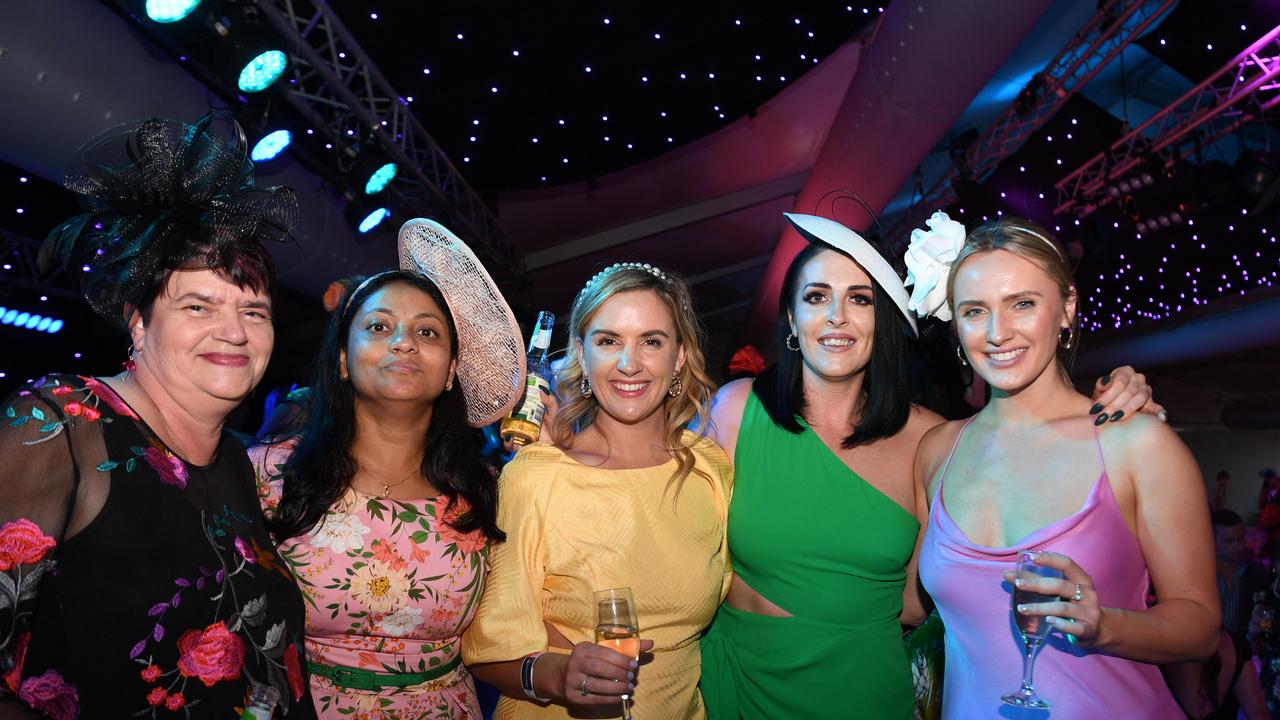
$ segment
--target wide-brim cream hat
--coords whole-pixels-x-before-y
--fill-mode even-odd
[[[468,425],[482,427],[505,416],[519,399],[524,390],[526,366],[522,336],[512,310],[481,262],[467,245],[443,225],[425,218],[417,218],[405,222],[398,234],[399,267],[403,270],[420,273],[432,281],[441,291],[453,319],[458,341],[457,376],[465,401]]]
[[[861,235],[840,223],[820,216],[783,212],[784,217],[807,241],[826,244],[847,254],[875,280],[906,319],[913,333],[918,336],[917,322],[908,306],[910,295],[906,290],[902,279],[887,260],[869,243]]]

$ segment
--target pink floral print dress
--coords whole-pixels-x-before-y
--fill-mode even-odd
[[[449,510],[445,497],[406,501],[382,499],[351,491],[328,511],[320,523],[307,534],[282,543],[278,550],[306,597],[305,647],[308,662],[384,673],[423,672],[456,663],[456,667],[441,676],[416,685],[365,690],[341,686],[315,673],[309,678],[320,718],[401,720],[416,719],[481,719],[473,680],[460,661],[460,636],[473,618],[488,567],[489,547],[483,532],[458,533],[446,521],[467,510],[463,500]],[[258,477],[260,498],[267,516],[272,515],[284,489],[278,473],[295,444],[290,441],[249,450]]]

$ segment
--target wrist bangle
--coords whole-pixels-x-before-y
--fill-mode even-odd
[[[549,702],[551,698],[543,698],[538,696],[534,688],[533,679],[534,663],[545,653],[537,652],[526,656],[523,660],[520,669],[520,682],[522,689],[527,696],[531,699],[538,702]]]

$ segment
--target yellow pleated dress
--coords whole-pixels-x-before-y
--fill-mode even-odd
[[[732,485],[732,468],[722,449],[707,439],[686,431],[684,441],[694,451],[697,472],[689,474],[677,499],[668,484],[677,462],[641,469],[600,469],[583,465],[548,443],[527,446],[505,467],[499,482],[498,522],[508,539],[496,545],[478,612],[463,638],[463,653],[466,664],[516,660],[536,651],[569,652],[549,645],[544,619],[573,643],[594,640],[593,591],[622,587],[631,587],[635,598],[641,637],[655,641],[651,659],[640,666],[632,707],[634,720],[704,718],[705,710],[697,687],[700,671],[699,637],[727,592],[730,576],[725,535],[728,503]],[[566,708],[503,697],[494,716],[498,720],[524,720],[572,717]]]

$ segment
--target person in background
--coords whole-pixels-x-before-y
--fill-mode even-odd
[[[730,575],[724,533],[732,477],[727,458],[716,444],[688,429],[707,416],[713,388],[705,369],[700,330],[687,286],[675,274],[647,264],[617,263],[594,276],[575,298],[568,325],[569,347],[556,379],[561,401],[551,431],[553,443],[539,442],[523,447],[501,473],[498,523],[509,535],[494,551],[492,571],[475,620],[464,636],[464,655],[475,675],[503,692],[495,717],[504,720],[522,718],[617,717],[624,695],[633,693],[634,718],[695,719],[705,716],[699,685],[699,638],[726,592]],[[594,591],[630,587],[638,618],[641,661],[597,644]]]
[[[1226,499],[1229,491],[1230,479],[1230,474],[1225,470],[1221,470],[1217,475],[1214,481],[1210,494],[1210,507],[1211,511],[1216,511],[1226,509]]]
[[[351,291],[332,315],[314,372],[305,424],[299,433],[251,451],[265,511],[281,554],[308,600],[305,639],[312,694],[322,718],[379,717],[385,718],[480,717],[474,684],[461,662],[459,637],[473,617],[489,568],[491,544],[505,537],[496,521],[496,471],[481,458],[483,426],[503,416],[519,397],[524,375],[523,345],[511,310],[481,264],[461,240],[437,223],[421,219],[408,221],[398,234],[401,269],[374,274]]]
[[[1242,517],[1230,510],[1220,510],[1212,513],[1217,584],[1222,613],[1222,626],[1227,632],[1248,637],[1253,642],[1261,632],[1270,633],[1276,605],[1271,594],[1268,569],[1250,559],[1245,542],[1246,529]]]
[[[1239,717],[1249,720],[1269,720],[1271,716],[1268,711],[1258,674],[1251,659],[1248,644],[1242,636],[1230,633],[1224,629],[1219,632],[1218,651],[1204,662],[1176,663],[1166,666],[1166,675],[1179,706],[1190,720],[1235,720]]]
[[[1257,507],[1259,513],[1264,512],[1269,505],[1280,505],[1280,477],[1273,468],[1266,468],[1258,473],[1262,479],[1258,494]]]
[[[247,705],[277,717],[315,717],[301,664],[303,601],[268,535],[243,447],[226,432],[225,420],[261,380],[273,348],[274,267],[263,242],[292,240],[299,213],[293,189],[256,187],[243,131],[219,132],[212,113],[193,125],[155,118],[110,130],[83,147],[65,184],[79,195],[85,212],[53,230],[42,249],[42,259],[80,280],[83,295],[95,312],[129,336],[129,359],[122,374],[100,378],[49,374],[15,393],[4,404],[6,418],[0,426],[0,716],[66,719],[149,717],[230,718]]]

